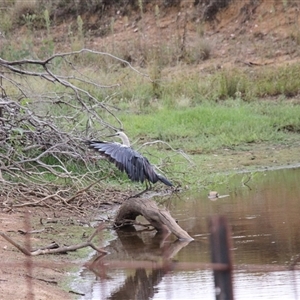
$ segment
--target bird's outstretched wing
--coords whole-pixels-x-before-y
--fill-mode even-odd
[[[139,181],[143,183],[146,179],[154,183],[158,181],[156,174],[149,162],[147,158],[143,157],[142,155],[135,151],[130,147],[124,146],[118,143],[112,143],[100,141],[90,141],[89,144],[89,148],[99,151],[102,155],[106,157],[112,162],[113,162],[120,171],[125,171],[130,179],[133,181]]]
[[[121,172],[125,171],[130,179],[133,181],[139,181],[143,183],[145,180],[149,180],[150,182],[155,183],[159,180],[167,185],[172,186],[172,183],[167,180],[166,178],[161,175],[156,173],[149,161],[139,153],[131,148],[118,143],[113,143],[101,141],[88,141],[89,148],[90,148],[100,152],[103,156],[107,157],[110,161],[114,163]]]

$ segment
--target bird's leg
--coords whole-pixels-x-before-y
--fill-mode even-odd
[[[136,198],[140,196],[149,190],[146,189],[144,190],[143,191],[139,193],[129,197],[130,198]]]
[[[146,189],[139,193],[135,195],[128,197],[131,198],[135,198],[140,196],[149,190],[151,190],[152,187],[150,183],[151,182],[145,181]]]
[[[146,187],[146,191],[151,189],[151,185],[149,181],[146,180],[145,183]]]
[[[144,192],[145,192],[152,189],[152,187],[150,181],[146,180],[145,182],[146,188]]]

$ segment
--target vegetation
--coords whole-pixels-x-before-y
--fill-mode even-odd
[[[178,30],[169,41],[161,39],[152,44],[143,37],[144,22],[140,22],[139,37],[124,45],[114,40],[101,51],[80,51],[89,41],[88,26],[78,10],[66,32],[60,37],[72,53],[65,55],[56,55],[59,46],[56,41],[54,5],[47,5],[48,1],[11,1],[6,10],[19,18],[0,18],[4,36],[1,49],[2,98],[10,101],[1,103],[0,117],[9,119],[10,125],[0,143],[2,163],[0,169],[5,180],[20,181],[11,174],[15,167],[15,160],[22,163],[21,171],[27,168],[33,175],[35,184],[41,180],[36,173],[43,171],[43,182],[53,182],[57,185],[71,186],[75,182],[82,188],[95,179],[100,179],[112,169],[105,161],[96,162],[83,159],[86,154],[81,142],[87,138],[102,138],[114,128],[122,128],[128,133],[136,148],[145,154],[163,172],[178,184],[202,185],[204,180],[199,182],[199,165],[204,179],[214,173],[215,169],[203,166],[210,155],[230,150],[241,151],[251,151],[258,145],[297,145],[297,135],[300,131],[300,107],[298,99],[300,84],[300,64],[267,65],[252,67],[250,73],[248,66],[212,67],[206,72],[199,72],[198,64],[211,59],[213,44],[204,37],[202,24],[196,25],[195,43],[187,42],[187,13],[177,23]],[[43,152],[49,139],[61,143],[68,140],[66,145],[79,153],[77,157],[70,149],[67,156],[57,154],[60,150]],[[24,159],[24,146],[40,141],[38,136],[47,120],[50,134],[42,142],[42,146],[25,153],[33,160]],[[134,9],[143,21],[146,13],[147,2],[137,1]],[[151,13],[155,19],[155,30],[160,30],[161,8],[156,5]],[[112,186],[117,180],[127,188],[128,179],[115,171],[116,176],[110,176]],[[25,34],[17,40],[12,40],[16,26],[22,26]],[[115,34],[115,21],[112,17],[105,35]],[[50,57],[51,64],[28,64],[28,59],[34,59],[41,62]],[[12,65],[29,72],[18,76]],[[58,6],[69,7],[68,1],[58,2]],[[33,125],[29,118],[33,115],[38,121]],[[8,146],[12,154],[9,159],[5,152]],[[31,76],[46,71],[47,76]],[[73,175],[65,179],[63,172]],[[40,37],[37,43],[36,34]],[[87,168],[90,173],[86,176]]]

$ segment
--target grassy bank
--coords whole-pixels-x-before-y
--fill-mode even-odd
[[[132,33],[128,26],[134,17],[125,15],[106,24],[106,32],[100,37],[87,30],[90,21],[86,15],[81,16],[78,11],[56,20],[54,7],[47,6],[45,1],[32,1],[32,7],[21,6],[24,1],[16,1],[5,8],[16,18],[3,18],[1,26],[5,28],[0,55],[4,60],[13,61],[21,59],[45,59],[56,53],[58,48],[72,52],[88,45],[113,55],[92,51],[77,52],[72,55],[54,58],[46,67],[49,74],[41,76],[45,66],[31,64],[23,66],[20,78],[14,74],[3,78],[4,93],[21,105],[20,113],[15,115],[8,141],[18,157],[35,167],[38,159],[31,161],[31,153],[39,159],[41,149],[46,152],[56,139],[51,136],[51,142],[40,140],[39,132],[43,132],[45,119],[54,123],[56,127],[46,126],[50,131],[63,131],[61,143],[74,138],[75,143],[66,145],[76,151],[66,158],[61,155],[65,148],[53,147],[55,156],[45,155],[40,161],[53,167],[51,175],[46,171],[43,179],[59,184],[63,183],[67,185],[74,183],[74,178],[69,175],[79,174],[78,184],[86,185],[90,179],[99,178],[111,171],[112,166],[104,161],[86,161],[86,150],[79,141],[88,138],[100,139],[111,132],[109,125],[124,129],[131,139],[133,146],[144,154],[164,173],[178,184],[203,185],[206,177],[216,176],[221,172],[275,164],[285,164],[297,161],[297,151],[299,146],[300,118],[299,92],[300,88],[300,66],[296,59],[299,49],[295,35],[288,35],[280,47],[282,53],[289,53],[291,61],[275,64],[278,53],[273,53],[273,40],[269,41],[260,35],[248,35],[254,46],[253,52],[269,63],[246,63],[236,59],[246,41],[245,35],[231,37],[224,41],[227,52],[210,38],[206,38],[206,25],[194,22],[193,18],[175,18],[174,22],[166,18],[170,27],[167,32],[160,24],[163,20],[158,7],[137,7],[133,14],[141,17],[139,24]],[[128,186],[127,178],[115,172],[104,183]],[[35,112],[37,120],[42,115],[43,119],[38,130],[36,124],[30,124],[30,110]],[[24,151],[24,147],[31,144],[30,135],[35,135],[36,151]],[[14,164],[3,149],[2,157],[9,161],[12,170],[8,179],[14,179]],[[9,108],[7,112],[7,119],[18,110]],[[73,21],[68,27],[62,23],[65,17]],[[22,124],[26,110],[29,124]],[[271,51],[259,51],[261,43]],[[87,167],[91,172],[87,182],[85,174]],[[44,166],[38,165],[37,174],[41,174]],[[145,39],[144,32],[147,27],[149,38]],[[69,174],[65,177],[59,177],[61,171]],[[15,31],[22,27],[22,35]],[[120,39],[121,32],[128,35]],[[288,18],[286,9],[281,11]],[[58,76],[46,81],[53,74]],[[113,54],[122,59],[114,59]],[[228,55],[224,61],[224,53]]]
[[[295,131],[300,130],[300,121],[299,116],[300,110],[300,106],[285,102],[269,101],[265,100],[248,103],[240,100],[226,100],[221,103],[209,102],[205,102],[194,107],[183,107],[165,108],[154,110],[145,114],[126,113],[120,113],[119,116],[122,119],[124,126],[133,137],[142,135],[146,135],[148,140],[159,139],[172,144],[173,148],[179,148],[191,153],[210,153],[218,149],[227,148],[233,148],[252,143],[271,142],[281,142],[289,137],[288,128]]]
[[[144,114],[120,113],[119,117],[123,120],[124,127],[133,140],[141,138],[140,142],[161,140],[169,144],[160,143],[145,147],[141,151],[148,155],[152,153],[151,161],[165,166],[165,170],[179,182],[184,181],[191,183],[219,173],[225,171],[227,165],[227,171],[244,170],[250,167],[272,166],[278,158],[275,149],[290,147],[299,147],[298,137],[300,126],[299,114],[300,106],[287,101],[264,100],[249,102],[230,99],[221,103],[205,102],[195,107],[160,108]],[[287,163],[288,153],[286,158],[281,157],[282,164]],[[230,156],[233,152],[237,156]],[[181,151],[187,154],[186,158]],[[272,160],[272,147],[274,156]]]
[[[62,78],[69,76],[73,78],[87,74],[84,79],[91,83],[112,84],[120,84],[111,88],[101,88],[97,85],[74,79],[71,80],[80,89],[90,94],[82,93],[80,100],[92,110],[82,111],[82,105],[76,101],[69,89],[61,85],[50,83],[40,78],[28,78],[20,83],[31,91],[21,102],[24,107],[46,116],[55,116],[55,125],[66,133],[73,131],[81,139],[85,139],[87,134],[96,139],[103,139],[110,131],[103,128],[105,123],[123,128],[130,138],[134,148],[140,151],[176,184],[194,186],[205,185],[221,172],[239,170],[265,165],[282,164],[297,160],[297,154],[293,157],[289,154],[272,159],[272,149],[299,148],[298,138],[300,130],[300,107],[297,95],[297,77],[293,76],[294,84],[287,85],[298,66],[294,65],[257,71],[248,75],[246,70],[231,70],[228,74],[223,70],[216,70],[212,76],[198,76],[194,70],[187,76],[187,69],[178,67],[171,78],[168,74],[161,74],[159,85],[154,87],[152,79],[128,68],[121,67],[116,63],[110,65],[115,69],[107,68],[97,71],[85,63],[103,56],[87,53],[77,56],[72,63],[77,65],[79,69],[75,69],[64,62],[53,63],[52,72],[61,74]],[[73,174],[85,175],[86,164],[67,159],[63,167]],[[101,170],[97,176],[104,176],[114,168],[105,161],[98,161],[88,168],[94,172]],[[127,188],[129,182],[125,175],[121,176],[118,171],[106,179],[106,183],[121,185]],[[14,131],[14,143],[20,139],[19,150],[23,147],[24,129],[34,131],[31,125]],[[64,160],[55,156],[54,160],[47,156],[41,160],[45,163],[56,167]],[[6,89],[11,94],[17,94],[19,85],[7,84]],[[92,111],[98,115],[104,122],[88,122]],[[51,174],[43,177],[47,180],[61,182],[59,178]],[[98,104],[92,103],[89,94],[99,100]],[[149,69],[138,68],[140,72],[147,74]],[[269,90],[270,85],[277,88],[276,92]],[[232,153],[240,154],[234,158],[227,155]],[[63,179],[66,184],[72,180]],[[60,100],[54,100],[57,94]],[[294,95],[289,99],[287,95]]]

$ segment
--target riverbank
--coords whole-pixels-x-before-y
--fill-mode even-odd
[[[30,295],[31,291],[37,299],[45,300],[48,299],[75,299],[75,295],[69,289],[68,284],[70,271],[81,267],[81,265],[79,257],[84,257],[84,253],[80,253],[43,256],[39,257],[32,257],[30,260],[5,240],[1,238],[0,243],[1,255],[2,259],[0,292],[1,298],[10,299],[33,299]],[[67,216],[46,208],[28,208],[17,209],[9,213],[0,212],[0,230],[5,232],[21,244],[26,243],[26,237],[18,231],[26,228],[26,220],[25,216],[28,216],[33,229],[45,229],[42,233],[30,235],[31,245],[34,249],[36,246],[46,245],[54,241],[63,241],[67,244],[81,242],[83,236],[88,236],[92,231],[92,229],[88,229],[82,225],[85,220],[76,214]],[[198,166],[200,175],[201,171],[205,174],[221,174],[227,173],[234,174],[235,172],[263,170],[270,170],[281,167],[299,167],[299,145],[265,145],[254,145],[247,151],[236,151],[228,150],[217,151],[213,154],[203,156],[201,166]],[[52,217],[56,214],[53,224],[49,223],[45,225],[41,225],[41,220]],[[73,236],[74,229],[76,229],[77,234]]]

